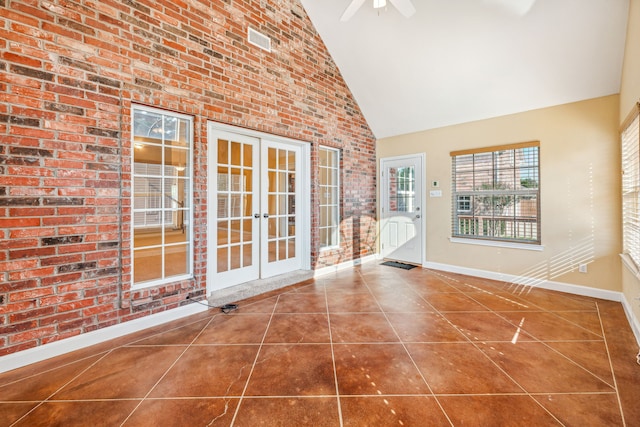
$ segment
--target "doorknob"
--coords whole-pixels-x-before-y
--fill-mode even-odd
[[[419,214],[414,217],[417,219],[419,219],[421,216]]]
[[[264,213],[263,216],[264,218],[268,218],[269,216],[269,214],[268,213]]]
[[[258,213],[256,213],[252,216],[254,216],[254,218],[260,218],[260,214]]]

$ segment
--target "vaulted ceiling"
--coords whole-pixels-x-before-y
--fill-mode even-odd
[[[320,34],[377,138],[382,138],[619,93],[625,40],[629,0],[412,0],[417,13],[406,19],[390,3],[386,8],[374,10],[372,0],[368,0],[349,21],[341,22],[340,18],[351,0],[301,0],[311,20]]]

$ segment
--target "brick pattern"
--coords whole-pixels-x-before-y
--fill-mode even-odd
[[[206,280],[207,154],[206,120],[212,120],[306,141],[312,145],[312,206],[316,206],[312,220],[312,263],[316,268],[365,256],[375,250],[375,140],[355,101],[301,5],[296,0],[0,0],[0,285],[0,356],[185,304],[188,298],[204,297]],[[195,279],[141,290],[131,290],[131,170],[130,115],[133,102],[193,115],[195,120]],[[342,149],[342,247],[335,251],[318,253],[317,166],[319,144]],[[245,42],[248,26],[271,37],[273,50],[270,54]]]

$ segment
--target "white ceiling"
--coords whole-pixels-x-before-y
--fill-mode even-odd
[[[300,0],[335,61],[376,137],[382,138],[619,93],[629,0],[412,0],[417,11],[411,18],[405,18],[390,4],[380,14],[373,9],[372,0],[368,0],[348,22],[341,22],[340,17],[351,0]],[[507,7],[508,2],[533,3],[528,11]]]

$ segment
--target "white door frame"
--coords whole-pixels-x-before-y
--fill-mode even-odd
[[[420,218],[415,221],[420,221],[421,234],[419,240],[421,247],[421,255],[420,260],[421,266],[426,266],[426,214],[427,196],[426,173],[426,157],[425,153],[414,154],[397,156],[381,158],[379,166],[380,200],[379,210],[380,226],[380,258],[383,254],[382,245],[383,230],[384,224],[383,223],[386,213],[382,211],[388,202],[387,183],[388,177],[383,176],[385,164],[390,161],[399,161],[411,159],[417,159],[420,166],[421,172],[420,185],[421,183],[421,203]]]
[[[299,229],[300,270],[311,270],[311,225],[310,221],[311,203],[310,197],[311,193],[311,165],[310,144],[305,142],[261,132],[237,127],[212,121],[207,121],[207,162],[208,166],[207,179],[207,215],[205,219],[207,223],[207,276],[206,291],[207,295],[214,291],[238,284],[239,283],[231,283],[227,285],[214,284],[214,278],[217,274],[214,267],[218,264],[216,258],[217,234],[217,225],[214,221],[210,221],[211,215],[211,209],[216,209],[217,194],[212,174],[216,173],[217,151],[212,149],[214,145],[211,137],[217,132],[228,133],[256,138],[262,141],[271,141],[301,147],[301,169],[297,175],[303,196],[300,205],[295,207],[300,221],[296,224]],[[254,159],[254,164],[260,165],[260,159]]]

